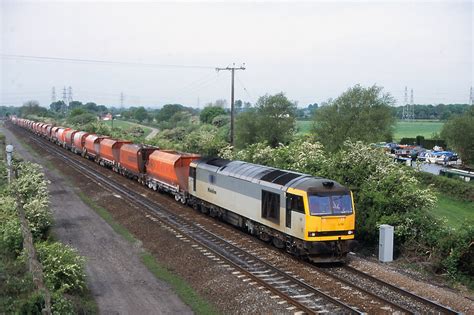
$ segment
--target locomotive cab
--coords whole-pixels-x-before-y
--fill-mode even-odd
[[[355,235],[355,209],[352,192],[345,187],[335,182],[313,177],[304,179],[299,183],[295,183],[292,187],[287,190],[287,196],[299,196],[302,200],[304,208],[304,232],[303,237],[305,250],[309,255],[310,259],[317,262],[334,261],[338,261],[337,256],[342,258],[356,247],[357,243],[354,239]],[[292,215],[297,219],[298,215],[294,212]],[[288,213],[288,200],[287,203],[287,220],[289,216]]]

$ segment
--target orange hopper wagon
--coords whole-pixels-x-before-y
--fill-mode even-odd
[[[84,148],[85,142],[86,137],[90,134],[89,133],[82,131],[78,131],[80,132],[75,133],[73,139],[72,151],[75,153],[82,153]]]
[[[200,155],[164,150],[154,151],[150,156],[147,166],[147,173],[149,177],[149,184],[150,188],[163,190],[173,192],[187,192],[188,188],[189,166],[191,162],[200,158]]]
[[[146,164],[148,159],[150,155],[154,151],[159,149],[156,147],[151,147],[142,145],[132,144],[123,144],[120,149],[120,170],[122,174],[132,178],[138,178],[139,183],[144,183],[144,179],[146,170]]]
[[[64,137],[64,146],[69,149],[73,147],[72,146],[74,140],[74,136],[78,131],[73,129],[69,129],[71,130],[66,131]]]
[[[105,139],[110,137],[99,136],[95,134],[89,134],[85,139],[84,151],[85,155],[86,156],[90,158],[94,158],[98,157],[99,153],[100,143],[102,139]]]
[[[103,139],[100,143],[99,153],[100,159],[102,165],[114,166],[119,163],[120,159],[120,151],[121,147],[125,144],[130,144],[133,142],[129,141],[112,139]]]
[[[64,145],[65,143],[65,136],[67,131],[71,130],[71,128],[60,128],[57,133],[57,139],[60,145]]]

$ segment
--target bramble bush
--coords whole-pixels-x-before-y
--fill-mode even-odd
[[[12,192],[15,193],[18,199],[23,205],[25,211],[25,215],[29,223],[32,234],[35,239],[45,238],[48,230],[52,224],[52,215],[49,206],[49,198],[47,186],[48,182],[43,174],[39,165],[28,162],[22,162],[17,165],[18,178],[12,183]]]
[[[16,207],[16,203],[13,197],[6,195],[4,196],[0,196],[0,248],[1,252],[5,255],[9,255],[13,254],[14,256],[18,255],[22,248],[23,237],[21,231],[20,223],[15,211]]]
[[[84,268],[85,261],[83,257],[79,256],[76,250],[69,246],[58,242],[51,243],[49,242],[41,242],[36,244],[36,247],[39,259],[43,266],[46,286],[53,291],[63,293],[80,293],[86,287]]]

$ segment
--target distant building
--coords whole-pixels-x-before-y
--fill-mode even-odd
[[[112,120],[113,117],[111,113],[107,113],[107,114],[101,117],[101,120],[106,121]]]

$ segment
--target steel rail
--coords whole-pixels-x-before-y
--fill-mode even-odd
[[[347,265],[342,267],[348,271],[358,275],[369,280],[377,283],[382,286],[390,288],[390,289],[399,293],[404,296],[414,299],[428,306],[437,310],[443,314],[460,314],[460,313],[452,309],[433,301],[420,296],[409,291],[393,285],[364,272]]]
[[[284,278],[292,282],[308,292],[319,296],[337,306],[336,310],[344,310],[345,313],[358,314],[363,314],[362,312],[332,297],[304,282],[265,262],[259,258],[230,243],[221,237],[205,229],[194,223],[191,225],[180,218],[162,207],[155,202],[143,199],[143,196],[129,189],[112,179],[92,170],[86,161],[81,158],[80,160],[67,155],[65,150],[50,142],[40,136],[31,138],[38,144],[46,144],[49,149],[64,160],[73,163],[67,164],[73,167],[84,175],[98,183],[103,187],[121,194],[127,198],[133,204],[139,204],[154,214],[158,215],[158,219],[163,223],[172,227],[180,231],[188,237],[230,263],[246,274],[283,298],[292,304],[305,312],[310,314],[318,312],[315,308],[304,304],[305,301],[299,301],[291,295],[302,293],[296,289],[292,289],[286,292],[282,289],[289,289],[289,286],[285,287],[276,287],[271,285],[270,281],[266,281],[255,274],[264,269],[276,273],[275,278]],[[247,261],[253,261],[257,264],[249,265]],[[233,250],[233,254],[229,251],[222,250],[224,248]],[[247,260],[240,258],[245,255],[249,258]],[[210,238],[215,238],[214,242],[209,241]],[[68,152],[70,155],[74,153]]]

